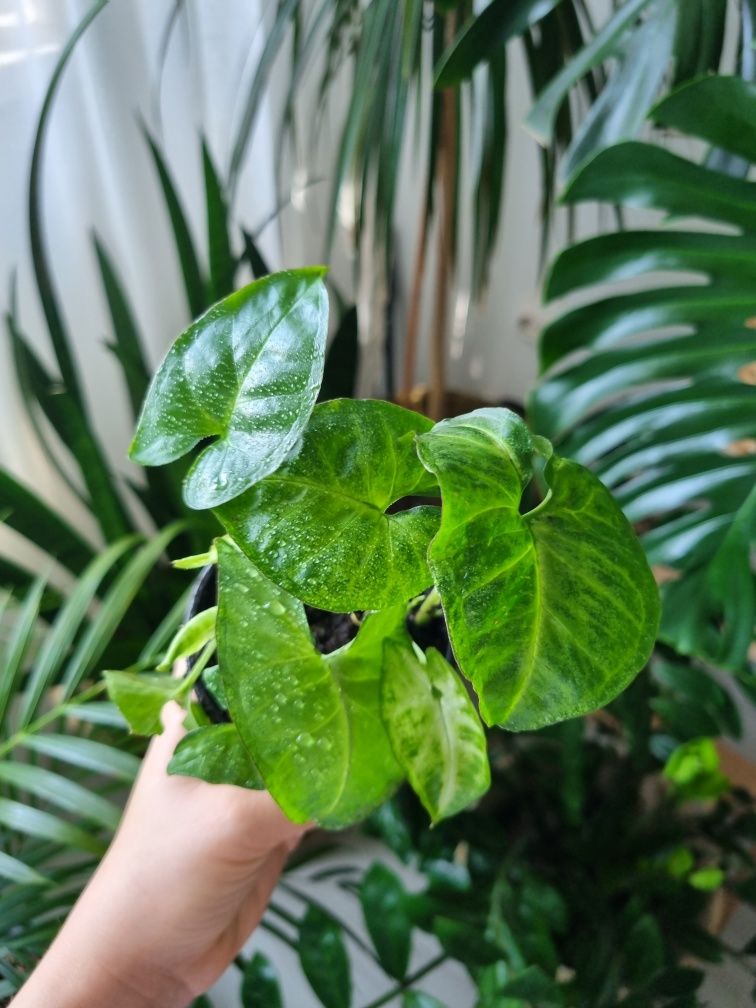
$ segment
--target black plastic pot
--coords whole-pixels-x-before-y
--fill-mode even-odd
[[[348,614],[333,613],[307,606],[305,608],[316,648],[323,654],[329,653],[344,645],[356,635],[358,627]],[[406,624],[412,637],[423,650],[433,646],[454,663],[445,620],[440,616],[420,626],[409,616]],[[217,601],[217,568],[212,564],[203,569],[196,579],[188,602],[185,617],[187,621],[198,613],[215,605]],[[200,677],[195,686],[196,697],[203,710],[215,724],[230,721],[228,712],[218,704]],[[188,659],[187,672],[191,669],[198,656]]]

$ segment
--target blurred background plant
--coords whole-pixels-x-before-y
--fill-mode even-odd
[[[165,3],[154,39],[153,99],[132,135],[149,157],[178,287],[159,295],[178,307],[161,330],[140,325],[145,285],[110,252],[121,211],[109,210],[110,237],[92,234],[92,267],[106,308],[116,381],[92,407],[92,357],[66,317],[80,306],[59,293],[65,248],[49,241],[44,197],[45,146],[67,67],[80,41],[97,28],[107,0],[72,5],[81,19],[57,57],[36,126],[27,191],[29,267],[9,279],[6,354],[27,426],[11,417],[6,454],[24,443],[44,460],[48,490],[42,494],[18,463],[0,467],[0,581],[9,592],[2,622],[0,817],[3,839],[0,945],[6,994],[18,985],[98,859],[140,748],[98,697],[100,668],[149,662],[171,627],[155,628],[168,600],[180,620],[184,585],[164,557],[204,550],[214,526],[180,502],[180,470],[136,476],[115,462],[105,401],[126,402],[119,445],[124,446],[159,349],[189,320],[246,279],[311,258],[333,259],[334,324],[324,396],[379,393],[439,414],[456,406],[452,388],[467,364],[466,400],[524,400],[533,347],[499,317],[501,288],[511,302],[521,248],[505,219],[530,197],[528,239],[534,272],[562,248],[546,276],[545,300],[554,301],[540,339],[540,379],[527,404],[531,424],[601,476],[635,523],[663,587],[665,613],[656,657],[636,685],[608,713],[536,736],[490,737],[499,758],[496,787],[482,807],[430,834],[402,795],[372,826],[427,882],[427,896],[409,898],[380,867],[360,881],[347,867],[334,873],[360,899],[374,956],[405,993],[408,934],[417,926],[441,939],[439,955],[467,965],[481,1008],[537,1004],[696,1005],[698,980],[686,956],[710,962],[727,954],[749,971],[754,961],[697,925],[724,891],[753,901],[754,811],[746,792],[727,788],[712,739],[753,733],[756,414],[754,410],[756,199],[749,174],[756,150],[752,0],[592,0],[493,0],[489,3],[292,0],[260,4],[261,23],[242,36],[248,55],[224,147],[186,126],[179,160],[169,158],[160,86],[182,31],[207,25],[190,0]],[[349,1005],[346,957],[338,952],[333,989],[311,976],[335,926],[313,909],[303,924],[272,915],[266,926],[298,944],[304,972],[326,1008]],[[470,364],[481,344],[506,348],[509,372]],[[252,226],[245,194],[259,185],[269,202]],[[538,152],[528,189],[517,148],[525,142]],[[166,246],[141,244],[139,260],[157,262]],[[258,984],[268,967],[257,957],[245,969]],[[271,185],[262,185],[262,158],[273,165]],[[434,1005],[406,992],[405,1005]],[[518,130],[523,119],[538,148]]]

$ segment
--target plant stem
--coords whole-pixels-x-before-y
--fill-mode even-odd
[[[434,321],[431,334],[430,363],[429,415],[435,420],[441,419],[445,412],[445,381],[446,337],[449,299],[449,284],[453,256],[454,212],[456,190],[457,98],[454,88],[445,88],[441,97],[442,102],[439,151],[437,167],[440,219],[438,233],[438,256],[436,266]],[[457,23],[456,16],[453,11],[446,18],[446,44],[450,45],[455,36]]]
[[[382,996],[363,1007],[365,1008],[380,1008],[408,989],[414,984],[441,965],[448,957],[446,953],[442,953],[405,978],[402,982]]]
[[[421,301],[423,281],[425,274],[426,249],[428,237],[430,200],[426,197],[421,213],[417,247],[413,275],[404,352],[402,375],[400,384],[399,399],[402,405],[408,406],[415,378]],[[427,184],[432,187],[432,178]]]
[[[414,616],[414,622],[419,625],[425,625],[432,619],[437,610],[441,608],[441,598],[437,588],[433,586],[418,609]]]
[[[105,682],[101,681],[67,701],[56,706],[12,735],[0,745],[0,759],[15,748],[23,743],[28,736],[36,733],[47,725],[61,717],[65,716],[71,706],[77,706],[90,700],[102,693],[105,689]]]

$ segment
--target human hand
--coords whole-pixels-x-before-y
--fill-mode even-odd
[[[182,1008],[211,985],[226,968],[260,920],[286,860],[306,828],[291,823],[268,794],[166,774],[167,764],[181,735],[184,712],[175,704],[168,704],[163,712],[164,734],[153,738],[112,846],[45,957],[14,1001],[14,1008],[83,1008],[102,1004],[112,1008]]]

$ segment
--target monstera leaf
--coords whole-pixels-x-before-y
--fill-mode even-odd
[[[597,283],[634,279],[632,292],[593,295],[545,328],[540,353],[545,373],[529,404],[534,429],[559,442],[559,452],[591,467],[613,492],[630,520],[640,524],[647,557],[677,583],[667,590],[669,603],[678,613],[695,597],[700,620],[664,618],[662,637],[686,653],[721,660],[734,669],[744,665],[754,623],[753,572],[746,568],[736,577],[727,577],[722,559],[732,553],[736,526],[738,550],[746,551],[755,538],[754,509],[747,502],[756,474],[756,183],[702,166],[650,144],[624,143],[600,154],[571,181],[565,201],[605,200],[628,207],[648,207],[668,212],[676,222],[662,229],[611,233],[576,244],[556,259],[546,285],[546,298],[554,299]],[[709,77],[681,87],[655,109],[653,119],[660,125],[694,134],[722,153],[752,162],[756,159],[756,86],[737,78]],[[719,230],[682,228],[684,218],[704,218]],[[702,590],[683,589],[678,581],[693,578]],[[663,284],[655,274],[664,270]]]
[[[205,439],[214,439],[196,457],[184,482],[184,499],[191,508],[212,508],[234,498],[278,467],[300,437],[316,400],[323,370],[328,311],[322,268],[316,267],[273,274],[255,282],[218,303],[191,325],[172,347],[150,385],[131,449],[131,459],[144,465],[162,465],[182,457]]]
[[[422,505],[391,514],[388,507],[404,497],[438,492],[435,481],[422,466],[415,451],[414,437],[431,428],[431,421],[411,411],[380,401],[333,400],[316,406],[297,456],[241,497],[218,509],[219,517],[235,541],[266,575],[307,604],[334,611],[380,609],[397,605],[426,589],[432,581],[426,558],[428,543],[438,527],[438,507]]]
[[[593,474],[570,461],[551,457],[544,472],[550,490],[541,505],[524,515],[519,512],[523,491],[530,478],[534,451],[548,451],[539,439],[534,442],[522,420],[508,410],[488,409],[441,422],[417,440],[420,457],[439,479],[443,502],[441,527],[430,546],[429,561],[442,601],[455,656],[479,695],[481,713],[487,722],[518,730],[535,728],[603,706],[629,683],[650,655],[658,622],[658,594],[638,541],[612,497]]]

